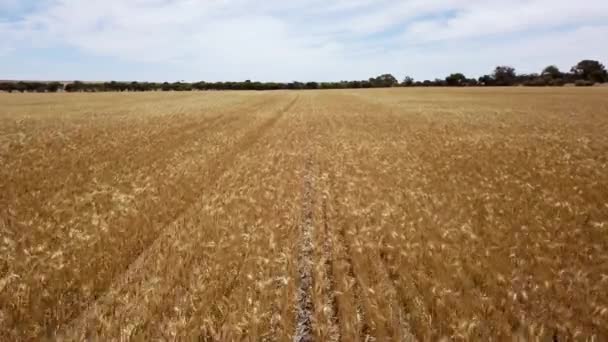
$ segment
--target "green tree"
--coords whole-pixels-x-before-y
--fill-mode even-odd
[[[318,89],[319,87],[318,83],[316,82],[307,82],[305,86],[307,90],[308,89]]]
[[[446,82],[448,86],[462,86],[466,84],[467,79],[465,75],[461,73],[454,73],[445,78],[445,82]]]
[[[372,85],[372,87],[392,87],[398,85],[398,81],[393,75],[389,74],[384,74],[374,78],[370,78],[370,80],[369,80]]]
[[[592,60],[583,60],[571,69],[572,73],[574,74],[576,79],[589,81],[603,83],[608,81],[608,74],[604,65],[598,61]]]
[[[413,85],[414,83],[414,78],[410,77],[411,76],[406,76],[403,81],[402,84],[404,86],[408,87]]]
[[[495,84],[495,80],[492,76],[488,75],[484,75],[480,77],[479,76],[478,83],[479,84],[483,86],[494,86]]]
[[[515,69],[509,66],[497,66],[493,73],[493,78],[497,86],[510,86],[515,84],[517,75],[516,74]]]
[[[562,73],[557,66],[553,65],[550,65],[543,69],[541,76],[548,79],[558,79],[562,78]]]
[[[49,92],[56,92],[63,88],[63,86],[61,83],[57,82],[52,82],[47,84],[46,85],[46,90]]]

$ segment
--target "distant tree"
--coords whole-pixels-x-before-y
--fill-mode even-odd
[[[66,91],[69,92],[77,92],[90,91],[91,86],[79,81],[75,81],[72,83],[68,84],[65,88]]]
[[[389,74],[384,74],[374,78],[370,78],[370,80],[369,80],[373,87],[392,87],[398,85],[398,81],[393,75]]]
[[[319,87],[318,83],[316,82],[307,82],[305,86],[306,89],[318,89]]]
[[[43,93],[47,91],[47,84],[42,82],[25,82],[26,91],[28,92],[32,92]]]
[[[467,80],[466,76],[464,74],[460,73],[454,73],[445,78],[445,82],[446,82],[448,86],[463,86]]]
[[[541,76],[546,79],[561,79],[563,74],[562,73],[557,66],[553,65],[550,65],[543,69]]]
[[[432,86],[436,86],[443,87],[448,85],[446,81],[443,79],[436,78],[433,82]]]
[[[0,85],[0,91],[9,92],[10,94],[13,90],[13,85],[11,83],[7,82],[1,82]]]
[[[408,87],[413,85],[414,83],[414,79],[412,77],[408,76],[406,76],[403,81],[402,84],[404,86]]]
[[[407,86],[421,86],[425,87],[440,86],[509,86],[514,85],[537,86],[561,86],[567,83],[574,83],[578,86],[588,86],[598,82],[608,82],[608,73],[604,65],[597,61],[591,60],[583,60],[573,67],[570,72],[563,73],[553,64],[544,68],[541,74],[523,74],[517,75],[514,68],[507,66],[497,66],[491,75],[484,75],[476,79],[469,79],[461,73],[452,73],[444,79],[417,81],[407,75],[400,84],[392,74],[384,74],[377,77],[361,81],[357,80],[319,83],[313,81],[304,83],[295,81],[289,83],[261,82],[248,80],[235,82],[205,82],[189,83],[182,81],[172,83],[130,82],[120,82],[90,83],[75,81],[65,86],[58,82],[48,82],[12,81],[0,82],[0,91],[13,92],[54,92],[64,89],[69,92],[128,91],[154,91],[158,90],[169,91],[213,90],[262,90],[291,89],[295,90],[306,89],[338,89]]]
[[[372,86],[371,82],[364,80],[365,81],[361,81],[361,88],[371,88]]]
[[[27,91],[28,89],[28,87],[26,83],[24,82],[20,82],[16,83],[13,89],[17,91],[22,93]]]
[[[526,77],[522,77],[519,82],[524,86],[528,86],[537,87],[550,85],[551,79],[549,78],[541,77],[536,74],[532,74],[534,75],[523,75]]]
[[[201,81],[192,84],[192,88],[198,90],[206,90],[207,86],[207,84],[205,82]],[[162,85],[160,87],[162,90]]]
[[[302,89],[304,88],[304,84],[300,82],[294,81],[295,82],[288,83],[286,87],[289,89],[295,90]]]
[[[349,81],[346,86],[349,88],[352,88],[357,89],[362,87],[362,82],[360,81]]]
[[[472,78],[470,79],[466,79],[465,82],[465,84],[463,85],[468,86],[478,86],[478,81],[476,79]]]
[[[603,83],[608,81],[608,74],[604,65],[598,61],[592,60],[583,60],[571,69],[572,73],[574,74],[576,79],[590,81],[594,82]]]
[[[61,83],[57,82],[52,82],[47,84],[46,85],[46,91],[51,92],[56,92],[63,88],[63,86]]]
[[[477,83],[482,86],[490,86],[494,85],[494,79],[489,75],[482,75],[484,76],[480,76],[477,80]]]
[[[492,75],[496,85],[501,86],[510,86],[516,84],[516,74],[515,69],[509,66],[497,66],[494,71]]]
[[[172,86],[173,90],[180,91],[190,91],[192,90],[192,86],[190,83],[176,82],[177,83],[173,83]]]
[[[515,82],[513,83],[520,85],[524,85],[529,82],[534,81],[537,79],[544,80],[539,74],[533,73],[531,74],[520,74],[516,75]]]

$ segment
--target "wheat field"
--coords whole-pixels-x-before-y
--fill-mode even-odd
[[[61,94],[0,94],[0,341],[78,340],[415,341],[608,340],[608,88],[530,89],[526,88],[436,89],[314,91]]]

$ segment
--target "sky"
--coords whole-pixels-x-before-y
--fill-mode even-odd
[[[511,65],[520,73],[540,72],[546,65],[556,65],[565,71],[582,59],[596,59],[608,65],[608,1],[602,0],[222,0],[0,0],[0,79],[38,80],[135,81],[240,81],[249,79],[259,81],[330,81],[364,79],[390,72],[400,80],[409,75],[417,80],[443,78],[453,72],[461,72],[470,77],[489,74],[496,65]]]

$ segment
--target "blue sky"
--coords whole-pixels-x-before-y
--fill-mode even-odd
[[[521,72],[539,72],[545,65],[554,64],[566,70],[581,59],[590,58],[608,63],[608,1],[600,0],[335,0],[16,0],[0,0],[0,79],[71,80],[137,80],[141,81],[254,80],[268,81],[365,79],[383,73],[392,73],[401,80],[406,74],[420,80],[442,78],[451,72],[462,72],[471,77],[488,73],[497,65],[511,65]]]

